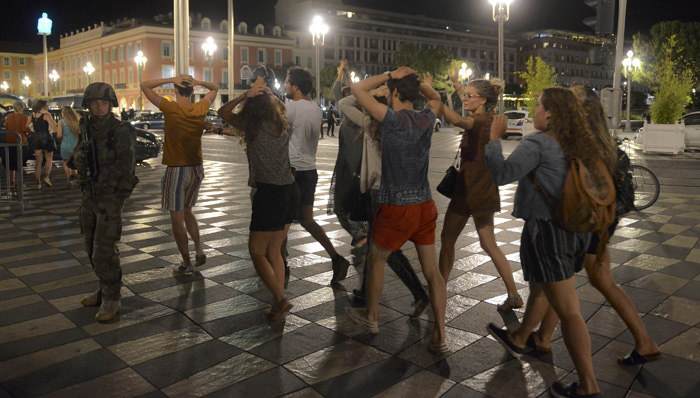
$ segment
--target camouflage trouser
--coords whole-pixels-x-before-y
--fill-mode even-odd
[[[84,197],[80,211],[80,227],[85,239],[86,251],[89,257],[94,271],[100,282],[100,287],[103,297],[109,299],[119,299],[122,276],[120,265],[119,251],[116,244],[121,236],[122,226],[121,213],[124,201],[119,199],[97,199]]]

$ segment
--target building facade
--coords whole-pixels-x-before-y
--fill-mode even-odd
[[[166,16],[160,16],[146,23],[132,19],[121,20],[108,25],[104,23],[60,36],[60,49],[48,52],[49,71],[56,70],[60,77],[56,82],[50,82],[52,96],[64,96],[79,95],[90,82],[103,81],[111,84],[115,89],[121,108],[138,108],[138,98],[140,93],[138,75],[140,70],[133,59],[140,50],[148,60],[142,71],[142,80],[174,77],[174,39],[172,21]],[[222,89],[228,89],[228,20],[213,20],[196,16],[191,19],[189,54],[189,74],[200,80],[218,82]],[[293,39],[284,35],[279,27],[268,29],[260,24],[249,32],[244,21],[238,25],[234,43],[235,85],[241,88],[241,71],[245,66],[263,64],[280,67],[292,62]],[[42,54],[33,55],[35,84],[42,85],[44,76]],[[209,36],[213,38],[218,48],[210,59],[205,56],[202,45]],[[174,98],[174,88],[166,86],[156,89],[160,94]],[[227,90],[221,90],[213,107],[219,105],[228,98]],[[83,70],[89,61],[95,70],[89,75]],[[144,97],[144,109],[155,109]]]
[[[6,82],[7,89],[0,88],[0,90],[19,96],[27,97],[34,94],[34,80],[29,86],[25,86],[22,82],[25,76],[29,76],[30,80],[34,77],[34,67],[35,57],[31,54],[16,52],[3,52],[0,49],[0,84],[4,87]]]
[[[364,74],[378,74],[395,66],[395,56],[402,44],[410,44],[420,48],[435,48],[447,50],[454,58],[464,60],[474,72],[474,77],[481,77],[488,73],[493,77],[497,75],[498,67],[497,24],[479,25],[427,18],[423,16],[382,11],[345,5],[339,0],[279,0],[275,7],[275,22],[295,38],[294,63],[312,69],[315,63],[315,53],[309,28],[313,15],[321,15],[330,27],[321,53],[320,68],[337,65],[341,59],[346,59]],[[504,81],[515,84],[516,56],[515,40],[506,36],[504,43]]]

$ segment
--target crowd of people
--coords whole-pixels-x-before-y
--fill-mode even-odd
[[[340,116],[338,156],[332,179],[329,209],[351,237],[354,249],[366,252],[359,285],[344,314],[371,334],[379,333],[378,312],[384,277],[384,264],[388,264],[414,297],[414,309],[410,316],[414,320],[431,308],[434,325],[425,346],[434,355],[450,355],[450,346],[445,333],[446,289],[455,260],[456,243],[470,217],[474,220],[481,247],[490,257],[505,285],[506,299],[496,307],[500,312],[526,307],[519,328],[509,331],[494,324],[485,325],[489,333],[512,355],[519,356],[532,351],[548,352],[557,322],[580,380],[570,385],[554,382],[550,392],[556,397],[601,397],[593,368],[590,339],[575,291],[574,274],[585,267],[593,286],[601,291],[631,330],[636,346],[629,356],[617,359],[621,365],[635,365],[662,358],[657,345],[647,332],[630,298],[611,278],[607,235],[614,232],[618,219],[603,233],[571,232],[557,222],[551,201],[559,202],[571,159],[580,159],[593,173],[605,173],[620,179],[620,162],[624,162],[609,134],[601,104],[595,93],[586,87],[549,87],[540,92],[533,122],[539,133],[526,137],[506,159],[500,143],[508,121],[493,110],[504,86],[501,80],[471,79],[464,88],[459,84],[456,66],[449,75],[468,116],[443,104],[429,74],[421,76],[406,66],[352,84],[347,63],[341,62],[333,89]],[[252,209],[248,247],[255,269],[275,300],[265,312],[272,322],[282,320],[293,306],[284,294],[290,272],[286,244],[290,224],[296,221],[323,246],[331,260],[332,285],[346,278],[350,262],[340,254],[312,214],[317,183],[316,154],[322,131],[323,111],[311,101],[312,75],[303,68],[289,69],[284,86],[286,103],[271,92],[268,75],[258,76],[250,89],[223,105],[217,112],[229,126],[218,133],[240,137],[248,159]],[[61,149],[67,181],[72,185],[75,171],[83,195],[80,223],[89,257],[101,287],[81,301],[84,306],[99,306],[95,320],[112,321],[120,310],[121,271],[116,243],[121,235],[121,209],[138,181],[134,171],[134,129],[129,123],[117,120],[109,110],[117,104],[113,89],[107,83],[93,83],[86,89],[83,105],[91,115],[80,120],[71,108],[62,109],[63,118],[57,126],[43,101],[36,101],[28,118],[20,102],[7,120],[8,129],[21,132],[35,153],[37,186],[51,185],[48,173],[55,148],[49,132],[54,129],[62,139]],[[163,112],[165,121],[163,164],[167,165],[162,182],[162,209],[170,212],[173,236],[183,261],[172,270],[175,275],[188,274],[207,262],[194,209],[204,175],[201,142],[206,113],[217,94],[218,85],[184,76],[144,81],[140,86],[148,100]],[[440,250],[436,251],[436,223],[438,214],[428,181],[428,166],[434,122],[439,115],[463,131],[459,149],[460,168],[440,235]],[[508,260],[498,246],[494,232],[494,214],[501,211],[498,186],[518,181],[512,215],[524,220],[519,253],[524,277],[530,286],[527,304],[518,293]],[[427,290],[401,249],[409,240],[414,243]],[[171,83],[177,88],[174,102],[159,95],[154,88]],[[197,84],[210,90],[198,103],[190,100]],[[423,110],[413,109],[421,94],[428,101]],[[625,213],[624,203],[618,203],[616,217]],[[592,166],[601,160],[606,165],[602,172]],[[194,246],[194,262],[190,255],[190,239]]]

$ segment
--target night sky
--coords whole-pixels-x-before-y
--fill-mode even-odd
[[[3,0],[0,9],[0,41],[10,41],[39,44],[40,40],[36,34],[36,23],[42,12],[47,12],[53,21],[53,34],[50,38],[50,45],[57,47],[60,34],[102,21],[107,22],[124,17],[140,17],[149,18],[155,15],[172,11],[173,0],[124,0],[118,1],[50,0]],[[594,9],[586,6],[583,0],[514,0],[511,9],[511,18],[506,28],[518,31],[547,28],[565,29],[586,32],[593,32],[580,21],[595,14]],[[491,7],[487,0],[345,0],[346,4],[361,6],[378,6],[387,10],[397,9],[426,16],[471,22],[491,23]],[[633,32],[648,30],[655,22],[677,19],[688,21],[700,21],[700,9],[697,5],[697,0],[628,0],[626,37],[630,38]],[[244,20],[250,24],[273,22],[275,0],[234,1],[237,21]],[[225,16],[227,12],[227,0],[190,0],[190,11],[212,16]]]

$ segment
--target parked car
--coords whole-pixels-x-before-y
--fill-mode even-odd
[[[536,131],[532,119],[530,119],[527,110],[515,110],[503,112],[508,119],[506,132],[503,137],[507,139],[512,136],[521,138]]]
[[[434,126],[434,131],[437,132],[440,130],[442,123],[442,121],[438,118],[436,118]]]
[[[686,147],[700,147],[700,110],[695,112],[691,112],[681,117],[685,125],[685,143]]]
[[[206,118],[205,116],[205,121],[210,123],[216,127],[216,128],[220,128],[223,127],[223,120],[220,116],[219,118],[217,111],[210,109],[207,113]]]
[[[4,128],[5,124],[5,118],[9,113],[14,112],[13,105],[16,101],[20,101],[20,99],[12,94],[4,93],[0,93],[0,128]],[[26,115],[31,113],[25,109]]]
[[[164,129],[164,118],[162,112],[155,112],[153,113],[145,113],[136,118],[130,122],[135,127],[145,129]]]

